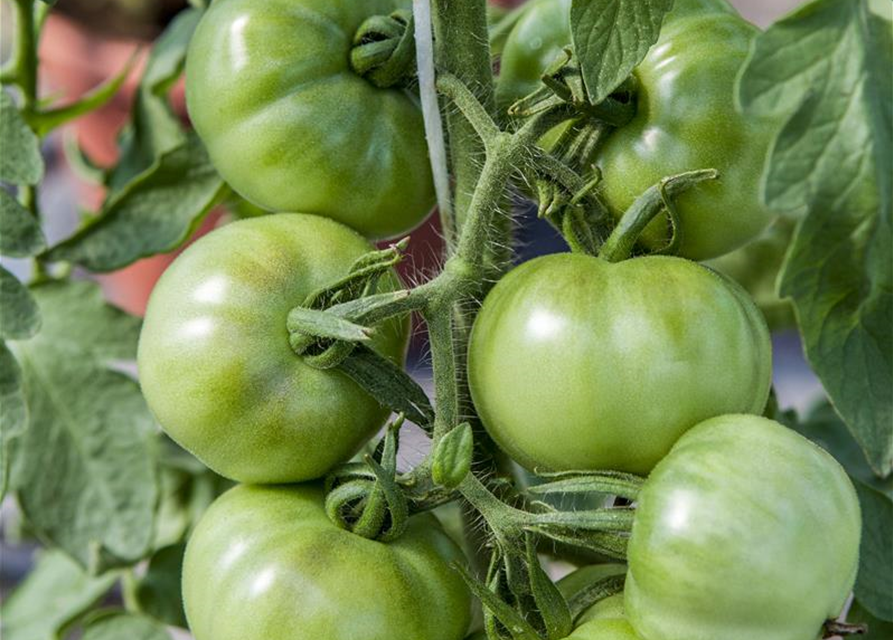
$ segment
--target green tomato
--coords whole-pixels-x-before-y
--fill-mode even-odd
[[[766,322],[739,286],[699,264],[677,258],[660,256],[633,259],[614,264],[582,254],[556,254],[535,259],[514,269],[497,284],[485,300],[471,333],[468,364],[470,387],[476,409],[490,435],[513,458],[530,470],[617,469],[646,475],[686,430],[707,418],[731,412],[762,412],[771,384],[771,347]]]
[[[711,419],[690,430],[651,474],[640,494],[628,550],[629,572],[624,593],[628,619],[644,640],[815,640],[820,636],[824,620],[838,616],[853,586],[858,566],[861,519],[856,493],[844,470],[827,452],[786,427],[760,416],[730,415]]]
[[[533,0],[526,3],[518,10],[522,13],[508,35],[500,61],[500,74],[496,86],[497,101],[504,110],[515,101],[532,93],[542,86],[541,76],[570,42],[570,0]]]
[[[624,608],[624,594],[617,594],[598,603],[585,612],[581,617],[572,633],[566,640],[641,640],[626,618]]]
[[[603,176],[601,195],[614,216],[619,218],[641,193],[664,177],[692,170],[715,168],[720,172],[719,180],[703,183],[676,198],[682,229],[681,256],[701,260],[719,256],[741,246],[759,234],[773,217],[760,200],[760,182],[764,162],[775,127],[773,122],[742,117],[734,103],[734,82],[758,30],[740,17],[724,0],[676,0],[673,11],[666,17],[659,39],[633,73],[638,83],[636,115],[631,122],[609,135],[595,160]],[[504,104],[528,94],[562,44],[570,44],[568,2],[540,0],[521,18],[506,42],[498,91]],[[650,250],[665,246],[669,236],[668,218],[662,214],[647,227],[640,240]]]
[[[194,243],[169,266],[151,295],[139,343],[138,364],[143,393],[159,423],[172,438],[221,475],[243,482],[264,483],[301,481],[323,476],[334,466],[349,459],[382,425],[389,412],[338,370],[318,370],[306,364],[290,348],[286,323],[288,312],[313,291],[344,276],[355,259],[372,249],[368,242],[353,231],[329,219],[303,214],[277,214],[238,221],[216,230]],[[377,352],[401,364],[410,331],[407,322],[401,320],[380,324],[370,344]],[[383,279],[382,289],[394,290],[399,284],[395,275]]]
[[[470,595],[460,575],[449,564],[465,562],[461,552],[430,513],[410,518],[405,534],[391,544],[369,540],[339,528],[326,517],[322,487],[312,485],[262,487],[242,485],[221,496],[204,515],[188,543],[183,566],[183,596],[187,619],[197,640],[462,640],[470,621]]]
[[[597,603],[584,612],[576,621],[576,625],[572,634],[566,640],[639,640],[625,618],[623,603],[623,593],[606,598]],[[558,588],[566,598],[570,598],[587,586],[608,577],[626,573],[626,566],[618,564],[584,566],[558,581]]]
[[[205,13],[192,39],[187,56],[186,85],[188,112],[218,171],[239,194],[267,210],[310,212],[331,217],[370,237],[381,238],[402,234],[420,223],[433,206],[434,195],[422,117],[416,97],[399,88],[380,89],[351,70],[349,56],[355,31],[366,18],[411,7],[409,0],[265,0],[216,0]]]

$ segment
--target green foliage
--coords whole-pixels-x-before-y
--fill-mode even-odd
[[[131,614],[111,613],[107,615],[99,616],[88,625],[83,636],[83,640],[120,640],[124,638],[131,640],[170,640],[171,636],[161,624],[148,618]]]
[[[15,592],[2,605],[2,634],[5,640],[59,640],[72,624],[80,619],[111,589],[117,578],[112,572],[93,577],[89,575],[73,560],[62,551],[52,550],[41,553],[33,570]]]
[[[803,422],[791,419],[786,420],[794,428],[832,453],[845,469],[854,482],[862,509],[863,525],[859,572],[855,588],[856,597],[868,611],[882,619],[893,621],[893,547],[890,543],[893,538],[893,476],[883,479],[877,477],[869,466],[856,441],[829,403],[824,402],[816,406]]]
[[[626,79],[643,58],[651,46],[658,38],[662,21],[673,5],[674,0],[574,0],[571,7],[572,40],[583,71],[583,77],[590,101],[594,104],[601,102]]]
[[[22,510],[40,538],[57,545],[93,572],[115,565],[131,563],[143,557],[150,548],[155,505],[158,498],[158,482],[154,465],[154,423],[135,381],[120,371],[121,361],[133,361],[140,322],[103,302],[100,290],[93,284],[73,282],[42,285],[33,292],[44,314],[44,329],[33,339],[11,345],[22,366],[29,421],[25,432],[13,441],[12,487],[16,490]]]
[[[893,112],[891,108],[893,53],[891,22],[869,11],[867,1],[814,0],[758,36],[741,78],[740,100],[748,114],[774,114],[788,116],[770,154],[764,185],[766,202],[776,210],[806,211],[796,233],[781,276],[780,293],[793,299],[808,359],[877,474],[886,478],[893,470],[893,312],[893,154]]]
[[[20,185],[28,185],[35,184],[41,180],[44,170],[44,164],[40,154],[39,139],[25,122],[8,92],[4,88],[0,93],[0,147],[3,151],[0,155],[0,180]]]

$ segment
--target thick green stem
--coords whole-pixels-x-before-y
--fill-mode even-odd
[[[491,114],[495,112],[494,87],[488,36],[486,6],[485,0],[434,0],[432,17],[435,40],[435,57],[439,72],[453,75],[470,88],[481,104]],[[461,113],[448,112],[446,117],[450,142],[451,172],[454,179],[454,192],[453,207],[456,220],[455,229],[460,233],[471,207],[472,197],[481,169],[481,160],[484,155],[484,145],[472,126]]]
[[[16,83],[21,91],[22,103],[21,108],[26,118],[36,106],[38,61],[37,56],[37,31],[34,18],[34,9],[32,0],[15,0],[16,14],[16,43],[14,55],[14,75]]]
[[[443,305],[433,305],[424,316],[427,324],[432,356],[435,396],[434,443],[438,442],[448,431],[458,424],[459,402],[456,381],[457,368],[454,349],[451,304]]]

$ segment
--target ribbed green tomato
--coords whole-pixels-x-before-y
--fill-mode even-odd
[[[242,485],[221,496],[205,514],[188,542],[183,569],[183,597],[187,618],[196,640],[462,640],[470,620],[470,595],[459,574],[449,564],[465,562],[461,552],[430,513],[410,518],[405,534],[391,544],[369,540],[336,527],[325,514],[323,489],[315,485],[259,487]]]
[[[610,135],[595,160],[603,175],[601,194],[612,213],[618,218],[645,190],[666,176],[711,167],[721,172],[719,180],[702,183],[677,198],[677,207],[682,223],[681,256],[701,260],[719,256],[747,243],[764,229],[773,217],[760,200],[760,183],[764,161],[776,123],[739,115],[734,102],[735,81],[757,29],[742,19],[725,0],[676,0],[673,10],[666,16],[658,41],[634,71],[637,82],[636,114],[632,121]],[[506,105],[539,87],[538,79],[563,45],[570,44],[569,2],[562,0],[537,0],[520,19],[508,37],[501,61],[498,95]],[[666,216],[661,215],[647,227],[640,241],[651,250],[666,245],[670,228]]]
[[[609,136],[596,161],[604,177],[602,196],[618,218],[642,192],[665,176],[699,169],[714,168],[720,172],[719,180],[703,183],[676,198],[682,227],[681,256],[701,260],[723,255],[756,237],[770,222],[773,214],[761,203],[760,186],[763,167],[774,129],[773,123],[739,115],[734,102],[735,79],[748,54],[750,42],[759,31],[740,17],[724,0],[676,0],[673,12],[666,17],[659,39],[633,73],[638,80],[637,113],[632,121]],[[640,240],[651,249],[666,245],[669,225],[665,215],[650,223]]]
[[[469,343],[468,374],[475,407],[490,435],[513,458],[530,470],[614,469],[647,474],[686,430],[707,418],[730,412],[762,412],[771,384],[771,347],[766,323],[741,287],[699,264],[673,257],[642,257],[614,264],[581,254],[557,254],[534,259],[509,272],[489,293],[475,322]]]
[[[573,632],[568,636],[566,640],[640,640],[625,618],[622,593],[602,600],[587,610],[578,618]],[[591,584],[608,577],[626,573],[626,565],[608,564],[582,567],[562,579],[558,584],[559,589],[566,598],[570,598],[577,592]]]
[[[298,211],[329,216],[372,238],[393,237],[417,226],[432,208],[434,197],[422,116],[415,96],[399,88],[380,89],[352,71],[348,60],[354,34],[364,19],[411,7],[409,0],[215,0],[203,17],[190,43],[186,68],[187,105],[192,122],[207,147],[214,165],[238,193],[263,208],[279,211]]]
[[[138,361],[142,391],[164,431],[218,473],[234,480],[253,483],[292,482],[322,477],[335,465],[348,460],[383,423],[389,412],[340,371],[314,369],[290,349],[286,322],[289,311],[313,291],[345,276],[354,260],[372,249],[366,240],[340,223],[313,215],[275,214],[236,222],[211,232],[189,247],[165,272],[151,295],[140,339]],[[378,326],[371,346],[397,364],[402,362],[410,330],[406,321],[389,321]],[[381,280],[385,291],[400,286],[395,275]]]
[[[691,429],[656,467],[640,492],[628,551],[629,573],[624,591],[628,619],[644,640],[816,640],[825,620],[838,617],[852,587],[858,566],[861,522],[858,498],[846,473],[828,453],[791,430],[771,420],[746,414],[716,417]]]

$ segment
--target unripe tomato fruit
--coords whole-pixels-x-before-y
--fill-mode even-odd
[[[308,294],[345,276],[354,260],[372,248],[365,239],[346,227],[326,218],[301,214],[276,214],[235,222],[211,232],[186,249],[164,273],[151,295],[139,342],[138,361],[142,392],[161,426],[176,441],[221,475],[243,482],[264,483],[301,481],[321,477],[336,465],[349,459],[382,425],[389,412],[338,370],[319,370],[308,365],[290,348],[286,323],[289,310],[303,302]],[[391,320],[378,325],[370,346],[396,363],[402,363],[409,334],[407,321]],[[382,291],[400,287],[396,275],[381,279]]]
[[[442,529],[433,514],[411,517],[404,535],[390,544],[369,540],[337,527],[325,516],[323,488],[313,485],[260,487],[241,485],[224,494],[208,509],[189,540],[183,566],[183,600],[190,628],[197,640],[462,640],[470,622],[470,595],[460,575],[449,564],[465,562],[460,550]]]
[[[629,570],[625,588],[626,616],[643,640],[814,640],[821,637],[824,620],[838,617],[853,586],[858,567],[861,526],[860,509],[856,493],[844,470],[825,450],[775,421],[751,415],[730,415],[710,419],[687,432],[651,473],[639,495],[628,552]]]
[[[725,0],[676,0],[673,10],[665,17],[659,38],[633,73],[637,81],[636,113],[632,121],[610,134],[595,158],[602,175],[601,195],[614,216],[619,218],[639,195],[664,177],[694,170],[713,168],[719,170],[720,179],[699,184],[676,198],[683,236],[678,255],[697,260],[711,259],[737,248],[757,236],[773,218],[771,212],[761,203],[760,188],[763,166],[777,123],[739,114],[733,97],[736,77],[747,56],[751,40],[759,31],[739,16]],[[563,45],[570,44],[569,2],[542,0],[532,3],[506,40],[497,92],[502,104],[510,103],[541,85],[538,79]],[[639,241],[651,250],[667,245],[670,229],[667,216],[662,214],[648,226]]]
[[[416,227],[432,209],[434,195],[423,122],[417,98],[403,88],[380,89],[350,69],[350,52],[355,31],[365,19],[412,6],[408,0],[369,0],[342,2],[324,0],[215,0],[205,13],[191,41],[186,63],[186,96],[190,117],[220,174],[241,195],[264,209],[313,213],[331,217],[372,238],[394,237]]]
[[[474,324],[469,345],[469,381],[474,404],[488,432],[509,455],[530,470],[612,469],[647,474],[686,430],[707,418],[730,412],[762,412],[771,384],[771,346],[765,321],[739,285],[696,263],[673,257],[643,257],[614,264],[582,254],[556,254],[534,259],[512,270],[490,291]]]

